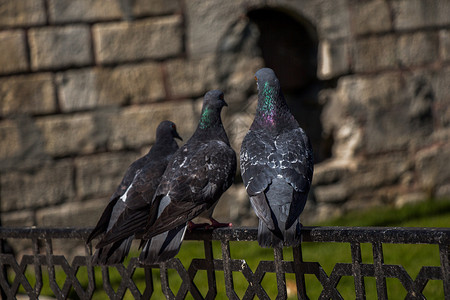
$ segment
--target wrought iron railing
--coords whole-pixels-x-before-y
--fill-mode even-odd
[[[298,299],[307,299],[308,291],[305,284],[305,275],[314,275],[323,287],[319,299],[343,299],[336,287],[343,276],[351,276],[354,281],[356,299],[365,299],[366,295],[364,280],[369,277],[375,278],[378,299],[387,299],[386,278],[397,278],[401,283],[407,292],[406,299],[424,299],[423,290],[430,280],[442,281],[445,299],[450,299],[450,228],[395,228],[315,227],[303,227],[303,242],[337,242],[350,244],[351,263],[337,262],[329,276],[318,262],[303,261],[302,247],[292,248],[293,260],[283,260],[283,249],[274,248],[274,261],[261,261],[253,272],[244,259],[232,259],[230,252],[230,241],[256,241],[257,230],[245,228],[219,229],[212,231],[197,231],[186,234],[185,240],[203,240],[205,258],[194,258],[186,269],[177,257],[159,266],[145,267],[139,264],[136,258],[132,258],[127,266],[121,264],[115,266],[122,278],[120,285],[115,290],[111,285],[108,267],[102,267],[102,283],[105,293],[112,299],[122,299],[128,289],[134,298],[150,299],[154,291],[152,269],[160,267],[161,290],[168,299],[184,299],[189,292],[195,299],[214,299],[217,295],[216,272],[223,272],[226,296],[231,299],[239,299],[234,287],[233,272],[241,272],[249,284],[242,299],[252,299],[256,296],[260,299],[270,299],[261,283],[266,273],[275,273],[278,292],[277,299],[287,299],[286,274],[294,273]],[[38,299],[43,286],[43,269],[47,271],[50,288],[57,299],[66,299],[72,287],[79,299],[92,299],[96,287],[95,273],[90,258],[92,251],[91,245],[85,246],[85,256],[75,256],[70,264],[64,256],[54,254],[52,240],[57,239],[72,239],[84,241],[91,229],[59,228],[0,228],[0,237],[1,241],[21,239],[31,240],[34,254],[22,256],[19,262],[13,254],[0,253],[0,286],[3,298],[15,299],[21,285],[30,299]],[[439,246],[440,266],[422,266],[416,278],[412,279],[403,266],[384,264],[383,244],[433,244]],[[207,293],[203,295],[193,281],[198,271],[207,271]],[[142,293],[133,281],[133,275],[137,268],[143,268],[145,272],[145,288]],[[173,291],[169,285],[168,274],[169,269],[175,269],[182,281],[178,291]],[[364,243],[372,244],[373,263],[363,263],[360,246]],[[56,266],[64,271],[66,279],[62,288],[57,283],[55,270]],[[80,267],[86,267],[88,283],[82,285],[77,277],[77,273]],[[212,241],[219,241],[221,245],[221,259],[214,258]],[[24,272],[30,264],[34,268],[35,282],[31,283]]]

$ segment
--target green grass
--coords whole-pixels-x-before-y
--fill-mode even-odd
[[[406,206],[400,209],[386,208],[375,208],[365,213],[354,213],[319,224],[321,226],[390,226],[413,227],[450,227],[450,201],[430,201]],[[417,245],[383,244],[385,264],[391,264],[402,265],[414,280],[423,265],[432,266],[440,266],[439,251],[437,245]],[[319,262],[328,276],[337,262],[351,263],[350,245],[345,243],[310,243],[304,242],[302,246],[304,261]],[[260,248],[256,242],[231,242],[230,246],[232,259],[245,259],[253,273],[261,260],[273,260],[273,250]],[[178,256],[184,266],[188,267],[192,258],[204,258],[203,243],[195,241],[185,241]],[[387,279],[388,299],[401,299],[405,297],[406,291],[397,279]],[[442,281],[430,281],[425,288],[424,293],[427,299],[444,299]],[[355,299],[353,277],[343,277],[337,287],[344,299]],[[315,276],[306,274],[306,285],[308,296],[312,299],[317,299],[322,290],[322,286]],[[261,283],[271,298],[275,298],[277,294],[275,274],[267,274]],[[233,272],[235,290],[239,297],[243,296],[248,286],[248,282],[240,272]],[[367,299],[377,299],[375,279],[365,277],[365,286]],[[95,267],[97,289],[93,299],[107,299],[106,293],[102,290],[101,275],[101,268]],[[207,278],[205,270],[197,273],[194,281],[204,296],[207,291]],[[160,285],[159,270],[153,269],[154,294],[153,299],[164,299]],[[226,299],[224,280],[223,272],[216,272],[216,277],[218,294],[217,299]],[[361,244],[363,263],[373,263],[372,247],[370,244]],[[169,270],[169,280],[172,290],[177,291],[181,283],[181,279],[175,270]],[[137,269],[133,278],[141,292],[145,289],[144,273],[142,269]],[[110,267],[110,276],[112,284],[117,289],[121,279],[115,267]],[[221,255],[220,242],[213,241],[213,247],[214,257],[220,259]],[[48,282],[48,276],[44,274],[44,287],[42,291],[42,295],[52,295]],[[77,276],[84,286],[87,286],[86,272],[85,268],[78,272]],[[295,286],[295,277],[291,274],[287,274],[286,279],[289,286]],[[284,260],[292,260],[292,250],[288,247],[284,252]],[[33,269],[30,265],[26,275],[33,286]],[[60,287],[66,278],[60,270],[57,274]],[[126,299],[133,299],[129,290],[126,295]],[[76,295],[72,292],[70,298],[77,299]],[[290,299],[296,299],[296,294],[290,295]],[[193,299],[189,293],[187,299]],[[137,256],[137,252],[132,255]]]
[[[322,226],[389,226],[412,227],[449,227],[450,221],[447,217],[450,215],[450,200],[430,200],[415,204],[407,205],[401,208],[383,207],[373,208],[366,212],[352,212],[347,214],[342,217],[318,224]]]

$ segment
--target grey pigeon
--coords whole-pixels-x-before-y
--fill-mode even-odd
[[[91,233],[87,240],[87,243],[104,232],[111,234],[115,233],[116,227],[122,228],[127,219],[134,218],[140,225],[142,229],[145,226],[151,201],[163,174],[172,156],[179,148],[174,138],[182,139],[176,131],[175,123],[168,121],[163,121],[159,125],[156,131],[156,139],[155,143],[147,154],[130,165],[117,189],[110,199],[109,203],[105,209],[96,226]],[[108,264],[122,263],[129,251],[133,237],[132,233],[112,243],[104,243],[101,239],[93,258],[93,263]]]
[[[205,94],[202,111],[198,126],[192,137],[174,155],[165,172],[154,197],[149,220],[143,238],[145,244],[140,257],[140,261],[147,265],[166,261],[175,256],[180,248],[188,222],[197,216],[205,212],[211,217],[212,210],[222,194],[227,190],[234,180],[237,165],[235,152],[231,147],[222,123],[220,114],[223,106],[227,106],[222,91],[212,90]],[[227,225],[219,223],[210,218],[213,227]]]
[[[258,89],[258,102],[254,120],[243,141],[240,153],[240,165],[242,178],[253,208],[259,218],[258,235],[258,242],[263,247],[297,246],[301,240],[300,232],[301,228],[299,217],[305,206],[313,175],[313,153],[309,139],[292,115],[287,105],[281,90],[280,83],[272,69],[264,68],[257,71],[255,75]]]

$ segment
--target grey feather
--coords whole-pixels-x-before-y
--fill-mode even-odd
[[[311,145],[307,136],[290,112],[280,88],[279,82],[272,70],[265,68],[258,71],[256,75],[258,86],[258,104],[254,120],[243,141],[240,153],[241,174],[252,205],[259,219],[258,240],[260,245],[264,247],[287,246],[296,246],[300,241],[300,225],[299,217],[305,206],[313,175],[313,155]]]

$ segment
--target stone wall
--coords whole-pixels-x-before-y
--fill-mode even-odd
[[[317,161],[311,198],[303,216],[306,224],[351,210],[378,205],[400,205],[434,196],[450,197],[450,172],[446,166],[450,158],[450,2],[427,0],[305,0],[301,1],[273,0],[206,1],[196,0],[78,0],[0,0],[0,217],[5,226],[93,226],[128,165],[146,152],[154,141],[154,131],[161,120],[170,119],[176,123],[185,142],[195,129],[203,93],[216,87],[224,90],[229,107],[223,111],[224,123],[236,151],[253,118],[255,99],[254,71],[265,65],[272,67],[286,81],[302,77],[303,72],[292,73],[287,66],[296,53],[287,54],[288,64],[269,61],[261,36],[270,36],[270,27],[257,22],[251,13],[266,9],[265,14],[284,14],[297,22],[310,36],[314,79],[304,80],[300,93],[315,96],[288,97],[299,121],[314,141]],[[228,192],[216,210],[220,219],[228,219],[239,225],[255,225],[255,220],[238,175],[237,182]]]

